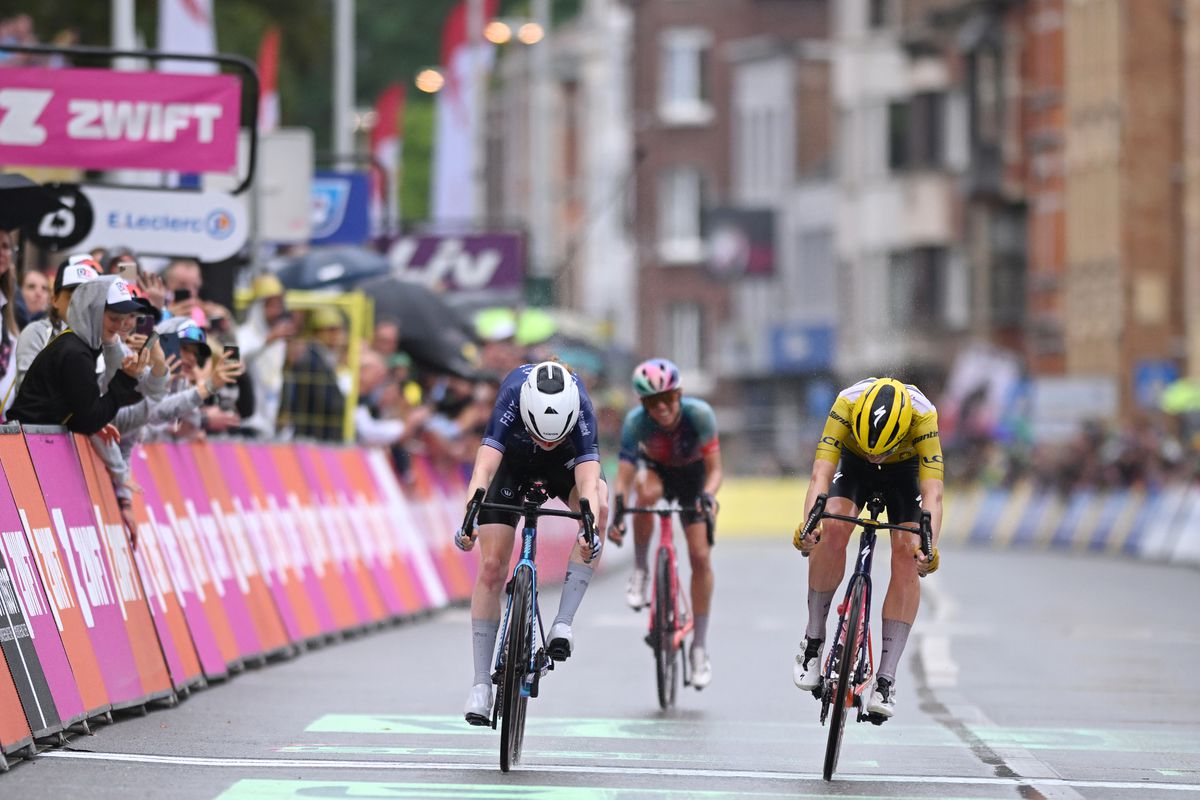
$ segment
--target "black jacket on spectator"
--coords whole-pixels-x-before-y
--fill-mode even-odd
[[[69,430],[86,434],[96,433],[113,420],[119,408],[138,402],[141,398],[135,379],[119,370],[113,378],[105,394],[100,394],[96,369],[97,359],[101,352],[104,313],[109,281],[120,280],[114,276],[105,276],[81,285],[74,291],[67,314],[68,328],[48,344],[32,362],[8,415],[8,420],[30,425],[65,425]]]

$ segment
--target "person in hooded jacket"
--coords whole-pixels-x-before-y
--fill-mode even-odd
[[[29,424],[65,425],[69,430],[90,435],[103,429],[112,422],[119,409],[143,399],[136,386],[149,361],[150,351],[126,355],[103,395],[96,379],[96,365],[103,346],[116,341],[141,307],[132,297],[124,280],[115,276],[102,276],[79,286],[72,296],[67,313],[68,327],[41,351],[30,366],[8,415],[8,420]]]

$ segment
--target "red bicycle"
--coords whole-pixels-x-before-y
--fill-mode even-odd
[[[672,518],[678,516],[682,510],[676,502],[655,507],[625,507],[623,494],[616,497],[614,520],[623,520],[626,513],[644,513],[659,517],[660,535],[654,570],[648,632],[644,640],[654,651],[658,699],[661,709],[668,710],[675,704],[680,673],[684,686],[690,685],[688,658],[681,658],[685,641],[692,631],[694,623],[686,591],[680,591]],[[705,520],[711,542],[712,513],[705,509]]]

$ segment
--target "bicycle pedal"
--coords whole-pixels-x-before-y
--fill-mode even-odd
[[[889,718],[883,715],[875,713],[867,713],[865,716],[865,720],[876,726],[880,726],[887,722]]]

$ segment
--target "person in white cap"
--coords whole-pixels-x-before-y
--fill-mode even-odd
[[[12,393],[14,398],[26,372],[36,357],[48,343],[67,326],[66,316],[71,297],[77,287],[100,276],[99,265],[87,254],[71,255],[59,265],[53,284],[53,293],[48,315],[30,323],[22,330],[16,344],[16,375]]]
[[[115,276],[103,276],[84,283],[75,290],[67,311],[68,327],[41,351],[30,366],[8,416],[8,420],[29,424],[63,425],[75,432],[94,434],[112,422],[119,408],[138,402],[142,397],[137,388],[138,379],[149,362],[150,350],[128,355],[121,360],[121,367],[102,395],[96,379],[96,364],[102,345],[115,342],[142,306],[134,300],[125,281]]]

